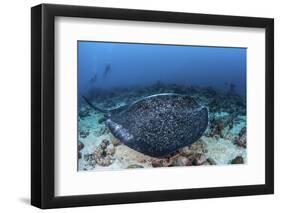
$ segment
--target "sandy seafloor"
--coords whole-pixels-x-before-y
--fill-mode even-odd
[[[117,170],[131,168],[149,168],[156,167],[179,166],[189,166],[216,165],[239,164],[247,164],[247,149],[234,143],[235,139],[240,133],[242,128],[246,126],[246,116],[238,115],[234,120],[232,129],[225,127],[220,136],[218,135],[211,136],[207,134],[210,130],[209,127],[201,138],[190,147],[183,148],[177,156],[166,159],[156,159],[142,154],[131,149],[117,140],[109,131],[103,122],[98,122],[104,115],[100,113],[83,106],[80,110],[83,111],[88,111],[87,117],[79,118],[79,130],[80,134],[79,138],[80,144],[82,143],[83,147],[78,148],[78,171]],[[99,157],[104,158],[99,161],[95,160],[97,157],[97,150],[101,150],[101,143],[105,140],[109,142],[105,150],[109,150],[108,154],[103,153],[102,157],[98,151]],[[219,113],[215,113],[215,117],[226,117],[230,114],[226,112],[221,112]],[[81,136],[81,132],[85,132],[87,135]],[[232,162],[235,158],[239,162]]]

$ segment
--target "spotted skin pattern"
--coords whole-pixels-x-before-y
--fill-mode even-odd
[[[206,107],[201,106],[192,98],[188,96],[172,93],[165,93],[146,97],[135,102],[120,112],[112,114],[107,118],[106,123],[112,134],[123,143],[131,148],[144,154],[155,157],[161,157],[169,154],[179,149],[192,144],[198,140],[202,136],[208,125],[208,111]]]

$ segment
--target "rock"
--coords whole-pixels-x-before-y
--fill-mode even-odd
[[[223,121],[221,118],[219,119],[214,120],[211,124],[211,129],[210,136],[220,136],[222,139],[223,135],[223,131],[225,126]]]
[[[96,127],[90,122],[86,122],[89,117],[81,121],[81,126],[80,131],[84,129],[85,133],[81,132],[81,140],[85,146],[78,144],[78,157],[82,154],[83,161],[79,160],[82,168],[85,163],[95,162],[96,157],[98,162],[96,165],[108,165],[112,162],[117,161],[113,168],[133,168],[141,166],[146,167],[190,166],[195,165],[208,165],[225,164],[246,162],[246,158],[235,160],[236,156],[244,157],[247,144],[245,127],[242,132],[241,126],[245,126],[246,98],[242,98],[235,95],[229,96],[225,93],[212,88],[196,86],[180,86],[162,82],[158,82],[153,86],[142,86],[134,88],[117,88],[113,98],[109,91],[103,90],[94,91],[93,96],[89,94],[99,106],[107,105],[106,108],[119,106],[121,102],[126,103],[132,103],[140,98],[159,93],[174,92],[176,91],[185,93],[195,98],[202,105],[208,105],[210,118],[209,127],[205,133],[205,137],[203,137],[190,147],[185,147],[179,150],[180,154],[174,158],[170,156],[160,157],[163,159],[155,159],[148,156],[136,155],[134,151],[126,147],[117,139],[107,132],[108,128],[104,124],[105,118],[101,113],[90,110],[84,105],[80,106],[79,114],[79,119],[87,115],[87,110],[93,116]],[[91,151],[92,156],[84,156],[87,146],[82,138],[87,136],[87,130],[91,136],[96,136],[96,138],[109,138],[109,145],[103,144]],[[232,149],[239,153],[234,155]],[[99,141],[90,141],[96,144]],[[84,157],[88,159],[88,161],[84,161]],[[234,94],[231,88],[230,93]],[[229,88],[230,82],[227,83]],[[88,170],[92,167],[88,166]]]
[[[83,131],[79,131],[81,132],[79,133],[81,138],[85,138],[90,134],[88,130],[81,130]]]
[[[101,150],[102,149],[106,149],[110,142],[108,141],[110,140],[104,139],[103,139],[100,145]]]
[[[227,132],[233,128],[234,123],[234,119],[237,118],[238,114],[239,113],[234,110],[233,111],[231,114],[223,115],[224,116],[213,115],[210,119],[210,127],[207,135],[211,137],[218,137],[223,138],[225,137]]]
[[[194,158],[193,164],[197,166],[202,165],[207,161],[207,159],[205,155],[201,154],[197,154],[196,156],[195,154],[195,160]]]
[[[94,160],[89,161],[88,164],[91,168],[92,170],[96,165],[96,160],[92,159]]]
[[[146,163],[148,161],[145,159],[140,159],[140,161],[138,162],[142,163]]]
[[[192,159],[187,157],[181,156],[179,156],[173,163],[172,165],[175,166],[191,166],[192,164]]]
[[[115,160],[115,159],[113,156],[115,152],[115,147],[111,144],[109,140],[105,139],[103,139],[99,146],[95,148],[95,149],[92,155],[96,163],[101,166],[108,166],[112,164]]]
[[[181,155],[187,157],[191,156],[193,154],[193,150],[189,149],[188,145],[187,147],[184,147],[181,151]]]
[[[94,168],[96,164],[96,160],[94,158],[93,154],[85,154],[83,157],[84,161],[86,162],[84,166],[85,166],[86,170],[90,170]],[[80,151],[79,153],[81,153]]]
[[[81,159],[82,155],[81,152],[78,151],[78,159]]]
[[[88,161],[90,157],[91,154],[85,154],[83,157],[85,161]]]
[[[106,158],[98,158],[96,159],[96,163],[101,166],[108,166],[112,164],[113,162],[113,160],[109,158],[105,157]]]
[[[99,136],[104,135],[109,133],[109,129],[107,127],[103,126],[99,129],[99,133],[97,134],[101,135]]]
[[[169,159],[159,159],[155,158],[151,160],[151,165],[154,167],[167,167],[171,165],[171,163]]]
[[[140,168],[144,168],[144,166],[136,164],[131,164],[133,165],[129,165],[127,168],[127,169]]]
[[[79,151],[83,149],[84,148],[84,144],[80,141],[78,143],[78,149]]]
[[[189,147],[190,151],[192,151],[193,154],[202,154],[207,152],[207,147],[206,143],[203,142],[205,141],[200,140],[198,141],[197,142],[193,144]]]
[[[212,165],[207,161],[206,161],[201,165]]]
[[[79,117],[82,119],[88,116],[90,116],[90,112],[89,109],[83,109],[85,110],[80,110],[79,113]]]
[[[202,140],[198,140],[197,142],[193,144],[189,147],[185,147],[181,149],[179,153],[180,153],[178,158],[176,158],[172,165],[175,166],[180,166],[203,165],[208,163],[209,165],[209,162],[206,163],[207,159],[205,155],[208,151],[207,148],[207,144]]]
[[[216,163],[213,159],[209,157],[207,160],[207,162],[211,165],[216,165]]]
[[[85,161],[89,161],[92,157],[92,154],[85,154],[83,157]]]
[[[243,127],[240,131],[238,136],[236,138],[235,136],[234,143],[235,144],[244,148],[248,147],[247,146],[247,138],[246,127]]]
[[[232,160],[231,161],[230,163],[233,164],[244,164],[244,160],[242,156],[238,156]]]

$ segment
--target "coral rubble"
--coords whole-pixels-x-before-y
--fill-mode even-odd
[[[188,86],[184,85],[168,84],[159,81],[154,84],[149,86],[136,86],[133,88],[116,88],[110,91],[94,88],[88,91],[87,95],[90,99],[94,100],[97,105],[103,108],[114,108],[132,103],[142,97],[159,93],[177,93],[189,95],[201,104],[208,107],[209,113],[209,122],[208,127],[204,134],[198,141],[191,145],[183,148],[170,155],[156,158],[145,155],[131,149],[115,138],[108,130],[104,123],[105,119],[103,113],[94,112],[88,108],[86,103],[81,102],[79,111],[78,128],[79,132],[78,139],[78,170],[82,170],[127,169],[165,167],[188,166],[220,165],[235,164],[243,164],[247,162],[247,139],[246,116],[246,101],[245,97],[237,94],[235,84],[230,84],[227,91],[223,92],[211,87]]]

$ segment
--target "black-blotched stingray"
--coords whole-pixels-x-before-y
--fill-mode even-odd
[[[192,144],[198,140],[202,136],[208,125],[208,111],[206,107],[200,105],[192,98],[188,96],[174,93],[163,93],[149,96],[138,100],[131,104],[110,110],[106,109],[102,109],[92,104],[87,98],[83,96],[84,99],[91,107],[100,112],[105,113],[105,121],[106,125],[114,136],[127,146],[146,155],[157,157],[161,157],[174,152],[179,149]]]

